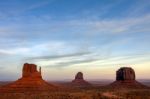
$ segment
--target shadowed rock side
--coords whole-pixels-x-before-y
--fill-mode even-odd
[[[3,86],[0,88],[0,92],[31,92],[29,91],[33,92],[48,91],[53,91],[58,89],[59,88],[55,86],[46,82],[42,79],[41,70],[41,66],[38,72],[37,70],[37,66],[35,64],[31,64],[25,63],[22,70],[22,77],[16,81],[10,84]]]
[[[134,81],[135,79],[135,73],[133,69],[128,67],[124,67],[120,68],[117,72],[116,70],[116,80],[119,81]]]
[[[78,72],[75,76],[75,78],[72,82],[71,84],[75,86],[90,86],[91,84],[84,80],[83,75],[83,73],[82,72]]]
[[[116,71],[116,81],[115,81],[108,86],[110,86],[116,88],[142,88],[147,87],[143,85],[135,80],[135,73],[133,69],[129,67],[121,67],[120,69]]]

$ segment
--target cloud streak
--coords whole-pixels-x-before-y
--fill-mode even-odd
[[[47,56],[31,57],[27,58],[27,60],[39,61],[40,60],[50,60],[64,58],[69,58],[76,57],[80,57],[91,54],[90,52],[81,52],[77,53],[67,54],[61,55]]]
[[[0,55],[4,56],[7,55],[12,55],[14,53],[4,50],[0,50]]]
[[[77,66],[81,66],[83,68],[88,68],[89,66],[96,67],[114,66],[125,66],[132,65],[144,62],[148,62],[149,58],[150,60],[149,54],[150,56],[150,53],[142,53],[140,54],[132,54],[128,55],[114,56],[101,56],[97,54],[92,54],[80,56],[68,57],[64,57],[63,59],[60,55],[60,58],[56,58],[54,62],[54,60],[38,60],[39,63],[43,63],[42,64],[40,64],[46,68],[63,68]],[[44,61],[48,62],[46,63],[46,65]]]
[[[96,59],[92,58],[94,59],[91,58],[90,59],[78,60],[74,60],[66,62],[59,62],[53,65],[44,66],[44,67],[49,68],[62,68],[75,65],[85,64],[86,62],[86,64],[89,63],[97,61],[99,59],[94,58]]]

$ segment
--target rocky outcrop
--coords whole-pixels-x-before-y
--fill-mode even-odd
[[[114,88],[144,88],[147,87],[143,85],[137,81],[136,82],[136,78],[134,70],[130,67],[121,67],[120,69],[116,71],[116,81],[115,81],[108,86],[110,86]]]
[[[75,78],[72,82],[72,85],[79,86],[90,86],[91,84],[84,80],[83,73],[82,72],[78,72],[75,76]]]
[[[42,78],[41,73],[41,67],[40,67],[38,72],[37,70],[37,66],[35,64],[31,64],[25,63],[22,70],[22,78],[30,77],[35,78]]]
[[[53,85],[48,83],[42,79],[41,70],[41,66],[38,72],[37,67],[35,64],[31,64],[25,63],[22,70],[22,77],[16,81],[7,85],[1,87],[0,89],[0,93],[3,92],[1,93],[16,92],[34,92],[49,91],[54,91],[58,89],[59,88]]]
[[[117,72],[116,70],[116,80],[119,81],[124,81],[131,80],[135,80],[135,73],[133,69],[129,67],[124,67],[120,68]]]
[[[75,80],[84,80],[83,75],[83,73],[82,72],[78,72],[75,77]]]

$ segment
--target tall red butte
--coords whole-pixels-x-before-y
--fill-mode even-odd
[[[115,88],[142,88],[147,87],[143,85],[137,81],[136,80],[135,71],[130,67],[122,67],[116,71],[116,81],[115,81],[109,85],[112,87]]]
[[[0,88],[0,92],[5,92],[3,93],[8,92],[34,92],[49,91],[53,91],[58,89],[59,88],[53,85],[48,83],[42,79],[41,70],[41,66],[38,72],[37,67],[35,64],[31,64],[25,63],[22,70],[22,77],[16,81],[7,85],[3,86]]]

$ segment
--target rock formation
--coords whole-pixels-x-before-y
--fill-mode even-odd
[[[135,73],[133,69],[129,67],[124,67],[120,68],[117,72],[116,70],[116,80],[119,81],[128,81],[126,80],[130,81],[135,80]]]
[[[83,73],[82,72],[78,72],[75,77],[75,80],[84,80],[83,75]]]
[[[87,86],[91,85],[91,84],[84,80],[83,75],[83,73],[82,72],[78,72],[75,76],[75,78],[72,82],[73,85],[78,86]]]
[[[116,71],[116,81],[115,81],[109,85],[116,88],[122,88],[120,87],[127,88],[141,88],[145,87],[145,86],[135,80],[135,74],[134,70],[130,67],[121,67],[120,69]]]
[[[34,78],[38,78],[42,79],[41,72],[41,66],[38,72],[37,70],[37,66],[35,64],[31,64],[25,63],[22,70],[22,78],[26,78],[29,77]]]
[[[37,70],[37,66],[35,64],[31,64],[25,63],[22,70],[22,77],[16,81],[10,84],[3,86],[2,87],[1,89],[0,87],[0,92],[4,92],[2,93],[8,92],[6,93],[11,92],[34,92],[49,91],[53,91],[58,89],[57,87],[44,81],[42,78],[41,71],[41,66],[38,72]]]

